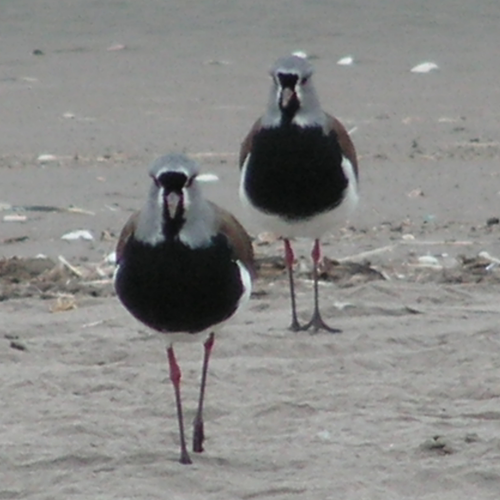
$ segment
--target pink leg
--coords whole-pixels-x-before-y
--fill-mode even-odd
[[[292,322],[289,329],[293,331],[297,331],[301,330],[301,327],[297,317],[296,305],[295,290],[293,275],[294,254],[289,240],[285,238],[284,241],[285,257],[285,261],[288,273],[292,313]]]
[[[204,344],[204,355],[199,400],[197,413],[194,420],[193,445],[193,451],[198,453],[203,452],[204,431],[203,412],[203,406],[205,391],[208,368],[209,360],[214,342],[214,333],[211,333]]]
[[[180,390],[181,372],[176,359],[172,345],[167,348],[167,353],[170,371],[170,378],[174,387],[177,410],[178,421],[180,437],[180,444],[181,448],[180,463],[185,464],[191,464],[192,462],[187,451],[185,439],[184,428]]]
[[[311,255],[313,262],[316,267],[319,263],[321,256],[321,248],[320,244],[319,239],[315,239]]]

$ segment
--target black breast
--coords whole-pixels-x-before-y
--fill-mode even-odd
[[[214,237],[210,246],[200,249],[191,249],[178,241],[166,242],[153,246],[142,243],[132,238],[127,242],[116,277],[115,283],[117,294],[124,305],[136,318],[152,328],[166,332],[184,332],[195,333],[211,327],[234,314],[243,291],[239,267],[231,255],[231,251],[224,235]]]
[[[248,161],[244,185],[247,195],[255,206],[265,212],[278,215],[286,219],[295,220],[304,219],[335,208],[343,199],[348,182],[342,168],[342,153],[335,134],[325,135],[321,127],[302,128],[295,125],[282,125],[274,128],[263,128],[254,136],[251,154]]]

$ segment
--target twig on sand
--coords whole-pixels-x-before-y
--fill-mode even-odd
[[[433,240],[426,241],[424,240],[404,240],[397,243],[370,250],[336,259],[339,262],[357,261],[383,253],[392,251],[400,245],[410,246],[408,245],[431,246],[447,245],[452,246],[469,246],[474,244],[474,242],[465,240],[461,241]]]
[[[474,242],[466,240],[453,241],[445,240],[404,240],[398,243],[400,244],[409,245],[421,245],[426,246],[424,245],[435,246],[440,245],[461,246],[469,246],[474,244]]]
[[[77,207],[70,207],[64,210],[68,211],[66,212],[79,214],[86,215],[90,215],[94,216],[95,214],[95,212],[81,208]]]
[[[61,263],[74,274],[79,277],[83,277],[83,276],[82,272],[72,265],[61,255],[59,255],[58,258]]]
[[[197,158],[226,157],[233,157],[237,156],[237,153],[231,152],[200,152],[196,153],[193,153],[189,155],[190,157]]]
[[[82,285],[95,286],[101,286],[108,285],[113,283],[113,279],[112,278],[109,278],[105,279],[93,280],[81,282]]]
[[[393,244],[389,245],[375,249],[348,256],[337,259],[335,259],[339,262],[346,262],[350,261],[361,260],[371,256],[386,252],[391,251],[396,248],[399,244]]]
[[[95,215],[95,212],[91,211],[81,208],[73,206],[67,208],[63,207],[59,207],[50,205],[18,205],[0,204],[0,211],[28,212],[42,212],[46,213],[55,212],[64,212],[87,215]]]
[[[115,317],[111,317],[109,318],[103,319],[87,323],[84,324],[80,327],[83,328],[92,328],[106,323],[109,321],[113,320]]]

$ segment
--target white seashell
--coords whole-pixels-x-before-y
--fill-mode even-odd
[[[40,154],[37,159],[38,161],[43,163],[48,162],[57,161],[58,159],[55,155],[49,154]]]
[[[94,238],[90,231],[86,230],[76,230],[65,234],[60,238],[67,241],[73,241],[81,239],[85,240],[90,241],[94,240]]]
[[[438,65],[436,63],[430,62],[425,62],[414,66],[411,70],[411,72],[416,73],[427,73],[433,70],[439,69]]]
[[[426,255],[424,256],[420,256],[418,259],[419,264],[425,267],[431,267],[435,268],[436,267],[442,267],[439,262],[439,260],[435,257],[430,255]]]
[[[492,256],[486,251],[482,251],[478,253],[478,256],[491,262],[496,264],[500,264],[500,259],[497,258]]]
[[[341,311],[345,310],[345,309],[354,307],[354,304],[349,302],[345,302],[335,301],[333,304],[335,308]]]
[[[6,222],[24,222],[27,220],[27,216],[23,215],[16,214],[12,214],[10,215],[6,215],[3,217],[3,221]]]
[[[118,51],[126,49],[126,45],[117,43],[110,46],[105,50],[109,51]]]
[[[117,252],[113,251],[105,257],[105,262],[109,264],[116,264],[117,259],[116,258],[116,253]]]
[[[302,59],[307,59],[308,56],[306,52],[304,51],[298,50],[300,51],[295,51],[291,54],[297,57],[304,58]]]
[[[204,174],[200,174],[196,176],[196,180],[199,182],[215,182],[219,180],[219,177],[215,174],[210,173],[206,173]]]
[[[345,56],[338,60],[337,63],[338,65],[347,66],[352,65],[354,62],[354,60],[352,56]]]
[[[332,436],[330,432],[327,430],[321,430],[323,431],[319,431],[316,435],[321,441],[330,441],[332,440]]]
[[[205,66],[206,65],[221,66],[227,66],[232,64],[231,61],[227,60],[217,59],[211,59],[204,61]]]

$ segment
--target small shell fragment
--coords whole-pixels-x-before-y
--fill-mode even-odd
[[[58,159],[57,156],[56,156],[52,154],[42,154],[38,156],[37,160],[42,163],[50,162],[59,160]]]
[[[227,60],[219,59],[211,59],[204,61],[205,66],[206,65],[219,66],[227,66],[232,64],[231,61]]]
[[[24,222],[27,220],[27,216],[23,215],[15,214],[9,214],[11,215],[6,215],[3,217],[3,221],[6,222]]]
[[[418,262],[421,266],[425,267],[436,268],[440,268],[442,267],[439,261],[436,257],[429,255],[426,255],[418,257]]]
[[[337,61],[337,65],[346,66],[352,65],[354,62],[354,58],[351,56],[346,56],[344,57],[343,57]]]
[[[52,304],[50,308],[50,312],[55,313],[64,312],[72,310],[77,308],[76,300],[73,295],[65,295],[57,297],[56,301]]]
[[[304,51],[300,50],[292,52],[292,55],[298,57],[305,59],[309,58],[308,57],[307,53]]]
[[[108,47],[107,48],[106,50],[111,52],[123,50],[127,48],[125,44],[124,44],[116,43],[118,44],[114,44]]]
[[[105,257],[105,262],[112,265],[116,264],[117,260],[116,252],[114,251],[110,253]]]
[[[500,259],[495,257],[491,255],[486,251],[482,251],[478,253],[478,256],[491,262],[495,264],[500,264]]]
[[[410,198],[415,198],[422,197],[424,196],[424,192],[420,188],[416,188],[412,190],[406,195]]]
[[[324,441],[332,441],[332,437],[331,433],[327,430],[321,430],[323,431],[319,431],[316,435],[319,440]]]
[[[411,71],[413,73],[427,73],[433,70],[435,70],[439,69],[438,65],[436,63],[430,62],[424,62],[422,63],[417,65],[412,68]]]
[[[219,178],[216,174],[210,173],[206,173],[202,174],[198,174],[196,177],[196,181],[205,183],[216,182],[220,179]]]
[[[94,240],[94,238],[90,231],[86,230],[77,230],[66,233],[60,238],[67,241],[73,241],[81,239],[85,240],[90,241]]]

